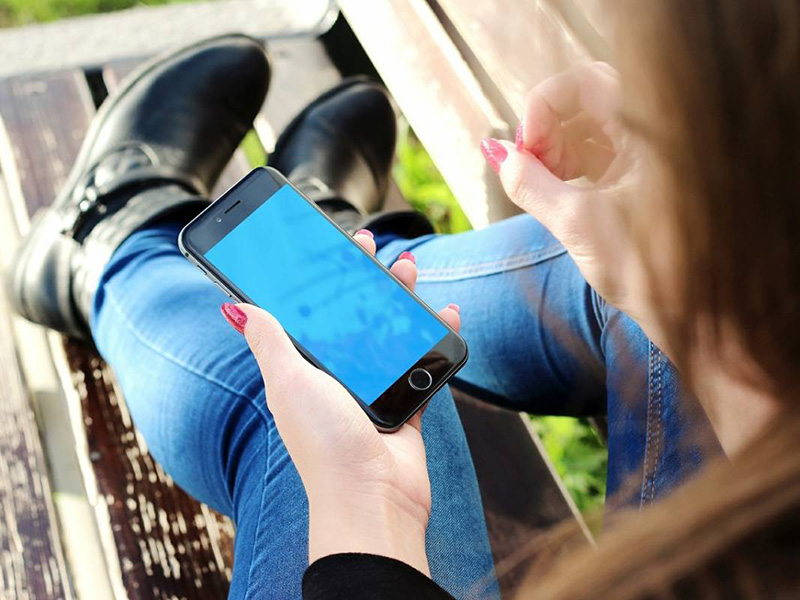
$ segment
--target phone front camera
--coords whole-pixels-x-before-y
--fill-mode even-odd
[[[215,219],[217,223],[221,223],[222,219],[221,217],[218,217]]]

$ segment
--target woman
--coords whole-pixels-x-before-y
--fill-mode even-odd
[[[800,253],[795,236],[800,224],[800,87],[800,6],[791,2],[750,3],[676,2],[625,3],[620,30],[620,77],[605,64],[582,66],[539,85],[529,96],[517,146],[488,139],[482,149],[513,201],[544,224],[566,248],[585,278],[605,300],[627,314],[678,364],[693,385],[729,458],[655,509],[620,525],[596,551],[566,558],[554,572],[529,583],[531,596],[552,598],[739,597],[796,597],[800,592],[798,522],[800,512],[799,413],[794,403],[800,382]],[[302,363],[276,322],[258,308],[242,306],[244,333],[262,368],[270,409],[310,496],[310,568],[306,576],[306,597],[362,597],[357,590],[397,587],[416,597],[447,597],[406,565],[427,574],[423,532],[430,507],[420,436],[415,422],[393,437],[376,434],[338,386]],[[342,423],[317,443],[308,443],[310,427],[302,415],[326,409]],[[391,535],[373,539],[381,517],[369,518],[365,505],[349,519],[347,506],[358,507],[365,487],[369,505],[381,497],[393,524],[382,529]],[[310,382],[299,397],[290,392],[281,373]],[[564,182],[583,175],[595,180],[593,187],[577,187]],[[324,509],[317,507],[330,492],[345,499]],[[355,461],[356,448],[366,448],[371,459]],[[390,557],[398,561],[346,554],[355,552]]]
[[[797,258],[794,246],[796,178],[798,101],[795,90],[800,59],[797,9],[776,1],[753,9],[710,0],[625,4],[619,50],[621,81],[607,65],[586,65],[542,84],[531,93],[517,145],[487,140],[483,148],[511,198],[536,218],[520,217],[465,236],[386,239],[379,235],[379,256],[388,263],[412,248],[423,271],[418,291],[431,303],[460,302],[441,313],[455,327],[463,317],[474,358],[462,377],[504,398],[523,399],[558,391],[584,408],[608,394],[610,421],[624,429],[640,411],[642,382],[669,370],[655,343],[678,362],[699,396],[726,453],[732,458],[631,524],[615,527],[597,553],[576,555],[531,583],[538,598],[685,596],[719,588],[721,596],[793,591],[792,571],[784,568],[796,554],[795,537],[773,539],[774,523],[787,528],[797,494],[792,452],[797,422],[782,402],[793,397]],[[458,596],[497,593],[475,479],[456,416],[446,393],[435,398],[426,411],[422,437],[418,417],[396,434],[380,435],[339,385],[303,362],[272,317],[254,307],[225,305],[222,312],[249,343],[261,369],[262,383],[242,346],[211,317],[220,299],[177,253],[174,236],[185,218],[172,211],[170,219],[142,219],[102,263],[102,278],[90,286],[69,275],[91,298],[91,336],[116,370],[132,412],[154,454],[182,486],[236,519],[237,535],[232,597],[297,597],[308,556],[305,597],[445,597],[441,587]],[[683,478],[697,462],[662,459],[645,460],[641,502],[653,499]],[[648,445],[636,428],[627,454],[624,434],[612,449],[619,461],[617,487]],[[184,207],[171,179],[161,187],[114,200],[133,205],[145,192],[164,206]],[[412,288],[418,275],[413,261],[404,256],[392,269]],[[564,181],[585,173],[595,186],[578,188]],[[18,303],[32,319],[52,323],[31,311],[31,301]],[[373,238],[362,232],[355,239],[373,251]],[[771,439],[758,437],[774,418]],[[93,232],[75,236],[84,249]],[[657,394],[674,386],[666,375]],[[23,280],[35,269],[20,267]]]

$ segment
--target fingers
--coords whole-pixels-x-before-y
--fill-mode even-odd
[[[578,143],[587,140],[594,140],[599,144],[613,149],[613,142],[605,133],[599,123],[592,118],[586,113],[582,113],[563,123],[565,136],[570,143]]]
[[[540,126],[547,125],[554,119],[565,123],[582,112],[586,112],[590,117],[601,124],[614,119],[619,100],[619,79],[615,70],[605,63],[595,62],[578,65],[549,78],[535,87],[527,96],[524,117],[525,126],[523,138],[527,145],[536,143],[535,137]]]
[[[550,170],[563,178],[572,178],[577,171],[575,153],[571,151],[570,141],[574,138],[575,132],[569,132],[568,122],[575,120],[574,126],[585,127],[586,118],[594,122],[604,136],[613,138],[615,116],[618,105],[619,83],[617,73],[605,63],[586,63],[572,68],[546,80],[534,88],[527,97],[520,138],[523,147],[538,156]],[[604,145],[607,140],[599,140]]]
[[[390,270],[409,290],[414,291],[417,277],[416,259],[411,252],[402,252],[397,261],[391,266]],[[363,229],[358,231],[354,235],[354,239],[368,252],[374,256],[376,252],[376,244],[372,233],[367,230]]]
[[[447,307],[439,311],[440,316],[451,328],[457,332],[459,332],[461,323],[459,306],[455,304],[449,304]]]
[[[376,244],[372,233],[365,229],[357,231],[354,235],[354,239],[369,253],[374,256],[376,252]]]
[[[579,167],[579,172],[577,176],[584,176],[593,182],[598,181],[608,171],[609,167],[616,157],[616,151],[612,148],[604,146],[593,140],[589,139],[581,142],[573,146]],[[573,179],[576,177],[572,177],[568,179]]]
[[[290,386],[296,385],[298,369],[306,369],[310,366],[295,347],[281,325],[272,315],[257,307],[246,304],[237,304],[234,308],[240,310],[245,316],[245,322],[243,326],[243,332],[247,342],[256,359],[262,374],[267,390],[267,399],[283,397],[280,393],[270,393],[271,389],[276,391],[290,388]]]
[[[390,270],[409,290],[414,291],[418,273],[414,256],[409,252],[403,252],[395,263],[391,266]]]
[[[499,174],[504,190],[511,200],[521,208],[536,218],[567,246],[569,241],[563,237],[570,228],[570,223],[582,214],[581,209],[587,198],[586,190],[563,181],[549,170],[544,163],[528,152],[519,152],[512,143],[488,139],[484,147],[487,158]]]

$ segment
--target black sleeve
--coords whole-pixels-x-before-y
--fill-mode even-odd
[[[417,600],[453,600],[451,596],[425,575],[403,562],[385,557],[367,554],[345,553],[323,557],[309,566],[303,577],[303,600],[362,600],[379,598],[383,600],[406,600],[411,597]]]

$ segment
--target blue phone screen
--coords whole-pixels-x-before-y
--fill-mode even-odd
[[[274,315],[289,334],[365,403],[371,404],[422,357],[447,335],[448,330],[424,308],[399,284],[389,277],[367,256],[324,218],[290,186],[285,185],[206,252],[205,258],[258,305]]]

